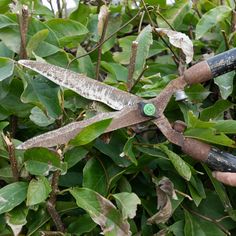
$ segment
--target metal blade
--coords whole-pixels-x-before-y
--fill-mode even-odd
[[[120,110],[127,106],[131,106],[139,102],[141,98],[121,90],[115,88],[98,81],[89,78],[81,74],[53,65],[46,63],[27,60],[19,60],[18,63],[30,69],[35,71],[49,79],[57,84],[72,90],[84,97],[91,100],[95,100],[103,103],[107,105],[116,110]]]
[[[64,144],[69,142],[73,138],[84,128],[96,122],[106,119],[112,118],[112,122],[106,130],[105,132],[109,132],[115,130],[132,125],[152,119],[149,117],[143,117],[137,105],[133,107],[127,107],[127,109],[120,111],[105,113],[101,113],[89,119],[77,122],[74,122],[56,130],[45,133],[28,140],[17,147],[17,149],[26,149],[34,147],[51,147],[55,146],[59,144]]]

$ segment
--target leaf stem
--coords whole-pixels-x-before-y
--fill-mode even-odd
[[[200,217],[202,219],[213,223],[219,228],[227,235],[231,235],[231,233],[221,224],[215,219],[213,219],[209,217],[203,215],[195,211],[184,206],[182,206],[183,208],[191,213],[196,216]]]
[[[221,32],[223,36],[225,44],[226,49],[229,50],[230,48],[229,41],[227,37],[226,32],[223,30],[221,30]]]
[[[141,79],[146,70],[150,67],[146,66],[145,66],[142,71],[138,77],[135,81],[134,85],[131,87],[130,92],[134,91],[133,90],[139,82]]]
[[[137,41],[133,41],[132,43],[131,50],[131,55],[130,59],[128,72],[127,85],[128,91],[130,91],[132,87],[133,81],[133,76],[135,68],[136,59],[137,55],[138,43]]]

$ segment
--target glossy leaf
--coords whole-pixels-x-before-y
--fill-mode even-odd
[[[206,108],[202,111],[200,115],[200,119],[204,121],[208,121],[208,120],[217,118],[220,115],[225,111],[232,107],[233,105],[230,101],[226,100],[218,100],[215,104],[211,106]]]
[[[24,182],[18,182],[7,185],[0,189],[0,203],[1,201],[0,208],[0,214],[7,212],[8,212],[23,202],[26,198],[28,184]]]
[[[7,213],[6,217],[6,221],[7,223],[11,228],[13,232],[14,236],[18,236],[22,229],[25,224],[27,224],[27,218],[26,218],[28,213],[28,209],[23,206],[18,206],[11,211]]]
[[[233,83],[235,75],[235,72],[233,71],[228,73],[227,73],[217,77],[214,80],[215,84],[217,84],[220,90],[221,95],[223,99],[227,99],[231,94],[233,91]]]
[[[0,81],[1,81],[11,76],[12,76],[14,68],[14,61],[8,58],[0,57]]]
[[[85,145],[91,142],[105,132],[106,129],[109,125],[111,121],[111,119],[106,119],[92,124],[86,127],[73,139],[70,142],[71,145],[78,146]]]
[[[137,165],[137,160],[133,150],[133,142],[135,141],[134,136],[132,137],[130,137],[125,144],[123,151],[123,153],[130,161],[136,165]]]
[[[31,174],[36,175],[41,175],[45,176],[49,174],[50,171],[61,170],[63,174],[64,173],[66,172],[66,167],[67,169],[66,163],[61,162],[60,157],[56,152],[49,150],[45,148],[33,148],[25,151],[24,156],[25,166],[26,168]]]
[[[121,193],[113,194],[112,196],[115,198],[117,206],[121,210],[124,221],[125,220],[129,218],[129,219],[133,219],[135,217],[137,209],[137,205],[141,204],[141,202],[137,195],[135,193],[131,193],[123,192]]]
[[[105,236],[106,235],[113,235],[126,236],[131,235],[131,233],[129,229],[130,227],[128,222],[123,220],[121,214],[111,202],[97,193],[89,189],[83,188],[75,188],[71,190],[70,191],[70,192],[76,200],[77,205],[89,213],[90,216],[96,224],[100,225],[100,226]]]
[[[190,180],[191,176],[191,170],[190,168],[185,162],[182,158],[175,153],[168,149],[166,146],[162,145],[161,148],[162,151],[167,155],[169,159],[172,163],[176,170],[182,177],[188,181]]]
[[[101,162],[95,158],[93,158],[89,160],[84,167],[83,172],[83,187],[86,188],[93,190],[100,194],[104,196],[106,196],[108,188],[108,186],[107,171]]]
[[[215,26],[220,22],[225,20],[229,15],[232,10],[230,7],[226,6],[218,6],[205,13],[199,21],[196,27],[196,38],[199,39],[204,36],[205,33]]]
[[[33,179],[30,182],[28,187],[27,196],[27,200],[26,205],[29,206],[30,206],[41,203],[42,202],[46,199],[51,191],[51,187],[49,181],[44,177],[39,177],[37,180]]]

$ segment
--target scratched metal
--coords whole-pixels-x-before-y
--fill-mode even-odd
[[[72,90],[84,97],[88,99],[98,101],[103,103],[107,105],[116,110],[120,110],[127,106],[131,106],[135,104],[141,100],[141,98],[121,90],[115,88],[98,81],[89,78],[81,74],[53,65],[46,63],[27,60],[21,60],[17,62],[26,67],[35,71],[49,79],[57,84]]]

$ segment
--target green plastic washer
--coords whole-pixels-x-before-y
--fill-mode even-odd
[[[148,103],[144,105],[143,110],[143,111],[146,116],[154,116],[156,113],[156,109],[155,105],[151,103]]]

